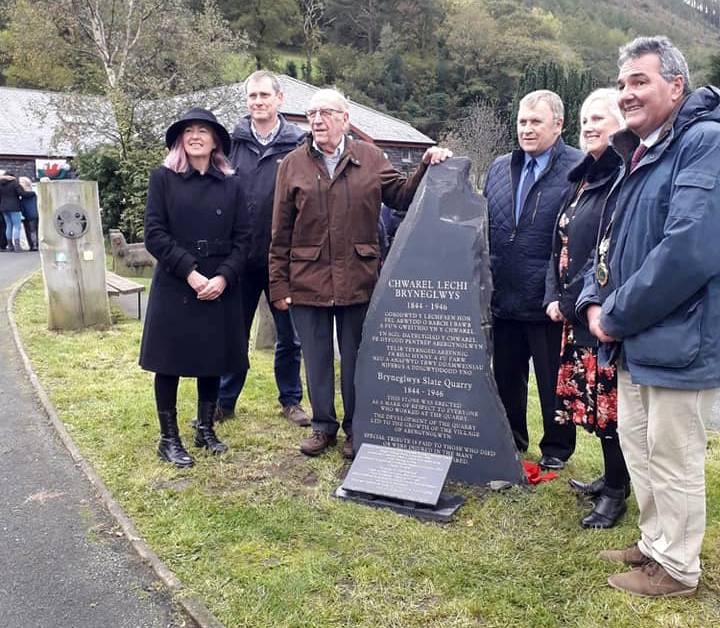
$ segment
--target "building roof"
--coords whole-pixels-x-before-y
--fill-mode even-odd
[[[73,156],[78,148],[90,147],[102,143],[103,139],[98,134],[90,132],[84,136],[80,146],[74,146],[68,141],[54,137],[60,123],[60,119],[66,109],[68,114],[72,111],[72,102],[79,97],[53,92],[0,86],[0,154],[8,156],[67,157]],[[104,99],[96,97],[83,97],[97,111],[99,116],[108,116],[109,106]]]
[[[76,96],[54,92],[7,87],[0,87],[0,155],[38,157],[72,157],[78,150],[107,142],[115,127],[107,100],[99,97]],[[244,87],[242,82],[168,99],[157,124],[166,126],[168,115],[173,116],[190,106],[206,106],[215,112],[219,120],[231,130],[239,118],[247,113]],[[350,102],[350,123],[357,132],[381,144],[420,145],[426,146],[434,144],[433,140],[402,120],[357,103]],[[60,128],[61,118],[66,120],[73,109],[72,101],[80,98],[89,101],[92,108],[104,122],[97,127],[110,132],[92,131],[83,134],[82,144],[78,146],[56,136],[56,130]],[[279,75],[285,96],[284,102],[280,109],[282,113],[297,119],[302,118],[312,96],[319,88],[285,75]],[[146,111],[156,108],[151,106]]]
[[[193,106],[203,106],[213,111],[219,120],[231,131],[239,118],[247,114],[244,83],[236,83],[224,86],[182,95],[169,99],[170,107],[166,108],[165,114],[167,118],[158,125],[162,127],[167,126],[172,117]],[[432,145],[436,142],[406,122],[366,106],[350,101],[349,117],[351,126],[361,134],[379,143]],[[278,75],[284,95],[284,101],[280,108],[281,113],[294,119],[305,120],[305,112],[312,97],[320,88],[285,75]],[[306,128],[308,124],[300,124]]]

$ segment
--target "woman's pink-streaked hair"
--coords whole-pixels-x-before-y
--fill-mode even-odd
[[[189,161],[185,150],[183,146],[183,133],[180,133],[170,149],[163,163],[164,166],[177,173],[183,173],[187,171],[189,167]],[[210,164],[227,176],[234,174],[234,170],[223,151],[220,139],[214,129],[209,125],[204,125],[210,130],[216,147],[212,152],[210,156]]]

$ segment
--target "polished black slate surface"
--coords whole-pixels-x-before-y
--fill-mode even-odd
[[[487,239],[487,216],[484,200],[472,190],[468,181],[469,159],[457,158],[429,168],[407,216],[400,227],[374,293],[365,322],[356,371],[356,406],[352,429],[356,450],[364,443],[424,451],[453,457],[449,478],[473,484],[483,484],[498,479],[520,484],[525,477],[491,372],[491,324],[490,303],[492,287]]]

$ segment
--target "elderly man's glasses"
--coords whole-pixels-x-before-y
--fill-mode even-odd
[[[316,114],[319,114],[321,118],[326,120],[331,118],[334,113],[343,113],[343,111],[341,110],[330,108],[319,108],[317,109],[310,109],[306,111],[306,115],[309,120],[313,120],[316,116]]]

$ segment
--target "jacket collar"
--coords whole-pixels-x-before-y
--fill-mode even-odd
[[[346,161],[360,167],[361,163],[357,156],[356,151],[357,140],[354,140],[350,135],[345,135],[345,148],[336,169],[336,174],[343,165],[343,168]],[[307,151],[310,156],[316,159],[323,159],[323,153],[318,149],[314,145],[312,134],[308,132],[305,145]]]
[[[611,146],[609,146],[597,160],[589,154],[577,165],[568,172],[568,181],[576,183],[584,179],[589,185],[588,187],[599,187],[616,174],[622,163],[622,159]]]
[[[658,139],[652,148],[652,152],[655,153],[655,147],[658,147],[657,156],[691,125],[703,119],[720,122],[720,90],[712,86],[705,86],[695,90],[685,97],[662,126]],[[629,129],[625,129],[611,136],[611,144],[627,165],[633,152],[640,142],[639,137]]]
[[[306,134],[297,125],[289,124],[282,114],[278,114],[280,125],[277,135],[272,143],[268,147],[280,144],[285,145],[297,146]],[[255,143],[255,139],[252,133],[250,123],[250,115],[246,114],[238,123],[232,133],[232,140]]]
[[[550,159],[545,169],[536,177],[539,178],[552,168],[559,155],[563,153],[565,148],[565,145],[561,137],[558,138],[551,148]],[[520,169],[524,163],[525,157],[525,152],[520,148],[516,148],[511,155],[511,167],[514,169]]]
[[[219,170],[211,163],[206,174],[220,180],[224,180],[227,176]],[[194,175],[201,176],[197,170],[190,165],[185,172],[179,173],[181,177],[185,180],[189,179]]]

